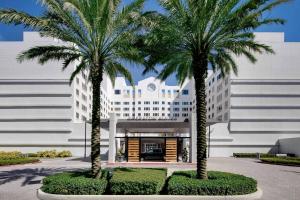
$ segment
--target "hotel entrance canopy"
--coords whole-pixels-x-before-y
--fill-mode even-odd
[[[197,138],[196,129],[196,116],[193,112],[189,118],[182,121],[170,119],[119,119],[115,114],[111,114],[109,120],[101,120],[101,127],[109,130],[109,162],[115,162],[116,154],[116,138],[120,137],[127,137],[127,133],[133,133],[135,137],[139,137],[140,134],[143,134],[143,137],[149,134],[150,138],[151,137],[150,133],[169,134],[164,137],[174,136],[179,138],[183,133],[185,138],[189,138],[190,142],[190,152],[191,156],[190,158],[190,162],[195,162],[196,158],[196,153],[195,155],[196,147],[196,136]],[[216,121],[207,121],[206,126],[210,126],[218,122]]]

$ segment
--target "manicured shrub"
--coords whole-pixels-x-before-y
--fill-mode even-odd
[[[174,172],[170,178],[167,185],[167,193],[170,195],[240,195],[252,193],[257,190],[257,183],[254,179],[240,175],[230,173],[210,171],[208,173],[208,180],[202,180],[196,179],[196,171],[180,171],[178,172]]]
[[[63,150],[65,151],[58,152],[57,157],[71,157],[72,155],[73,154],[69,151]]]
[[[0,166],[15,165],[19,164],[34,163],[39,162],[39,160],[35,158],[31,158],[23,157],[25,158],[19,157],[21,158],[15,158],[5,159],[1,159],[0,157]]]
[[[57,157],[57,151],[55,150],[47,150],[45,151],[41,151],[37,152],[37,157],[46,158],[53,158]]]
[[[257,158],[257,153],[233,153],[233,157],[242,158]],[[260,157],[276,157],[276,155],[274,154],[260,153]]]
[[[275,157],[273,158],[261,158],[260,160],[263,162],[272,164],[285,165],[300,166],[300,158],[294,157]]]
[[[13,159],[22,157],[22,153],[18,151],[4,152],[6,151],[0,151],[0,159]]]
[[[166,173],[167,175],[166,169],[157,169],[135,168],[117,168],[113,171],[113,175],[109,183],[110,187],[110,193],[118,195],[146,195],[159,194],[163,188],[166,178]]]
[[[34,153],[32,157],[48,158],[64,157],[71,157],[72,155],[73,154],[69,151],[63,150],[65,151],[58,152],[55,150],[48,150],[44,151],[40,151],[35,154]]]
[[[102,194],[106,191],[107,183],[107,171],[103,170],[102,177],[99,179],[95,179],[90,176],[90,172],[89,171],[77,172],[68,172],[60,173],[53,175],[47,177],[43,179],[43,182],[42,191],[53,194],[74,195],[98,195]]]

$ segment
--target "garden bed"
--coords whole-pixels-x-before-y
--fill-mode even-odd
[[[0,166],[16,165],[23,164],[35,163],[39,162],[39,159],[35,158],[22,157],[18,158],[4,159],[0,158]]]
[[[292,157],[276,157],[272,158],[261,158],[260,160],[264,163],[274,164],[281,165],[296,166],[300,166],[300,158]]]
[[[254,179],[240,175],[236,174],[222,172],[208,171],[208,180],[202,180],[196,179],[196,171],[179,171],[173,173],[168,182],[167,187],[167,191],[169,195],[210,195],[208,196],[215,195],[241,195],[253,193],[257,191],[257,183]]]
[[[211,199],[241,199],[245,200],[250,199],[259,199],[262,195],[261,190],[257,189],[257,184],[255,180],[241,175],[221,172],[208,172],[209,180],[199,180],[195,178],[195,171],[187,171],[175,172],[167,181],[166,177],[167,173],[166,169],[129,168],[117,168],[113,170],[111,175],[108,171],[103,171],[101,179],[92,179],[88,172],[69,172],[61,173],[47,177],[43,181],[43,186],[38,192],[39,199],[44,200],[65,200],[69,199],[76,200],[92,199],[111,200],[126,199],[131,200],[150,199],[173,200]]]

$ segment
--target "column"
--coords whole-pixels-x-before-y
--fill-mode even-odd
[[[197,148],[197,136],[196,119],[196,113],[192,112],[190,116],[190,121],[189,119],[190,125],[190,149],[189,154],[190,162],[192,163],[196,163],[197,161],[197,152],[196,154]]]
[[[115,163],[116,153],[116,142],[115,140],[117,127],[117,121],[118,121],[117,117],[115,113],[110,113],[109,124],[109,144],[108,161],[110,163]]]

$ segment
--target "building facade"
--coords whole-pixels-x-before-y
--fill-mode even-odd
[[[300,71],[299,67],[300,43],[290,43],[284,42],[284,35],[280,33],[256,33],[256,39],[271,46],[277,53],[273,55],[267,54],[257,55],[258,62],[254,64],[249,63],[243,56],[235,58],[240,69],[238,75],[230,74],[223,78],[219,71],[214,72],[209,71],[206,81],[207,132],[209,156],[231,156],[235,152],[247,152],[300,153],[295,144],[300,139]],[[18,42],[0,42],[0,115],[0,150],[20,150],[24,152],[32,152],[49,149],[71,150],[74,156],[90,155],[90,125],[92,106],[92,89],[88,79],[88,71],[83,71],[74,79],[73,84],[69,86],[69,78],[76,65],[61,72],[61,63],[53,62],[41,66],[35,61],[26,61],[21,64],[17,62],[15,58],[20,52],[33,46],[59,43],[52,39],[39,38],[38,33],[24,33],[24,41]],[[113,85],[108,77],[104,76],[101,86],[101,151],[103,158],[113,162],[120,153],[125,154],[128,161],[143,161],[156,159],[168,161],[188,161],[195,162],[196,157],[196,120],[195,113],[196,105],[193,80],[187,80],[181,87],[168,85],[152,77],[139,81],[134,87],[126,83],[124,77],[117,77]],[[287,148],[288,143],[293,145]]]

